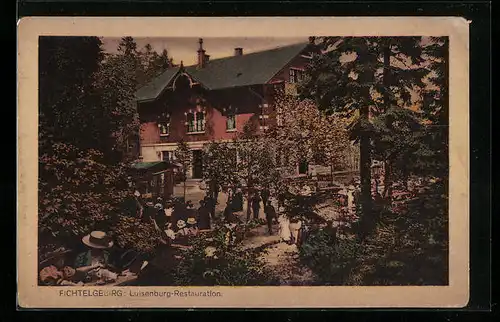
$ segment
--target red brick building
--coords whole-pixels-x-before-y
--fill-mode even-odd
[[[199,40],[198,60],[196,65],[170,68],[161,75],[139,90],[136,94],[141,124],[140,154],[144,162],[164,160],[172,160],[176,144],[181,139],[185,141],[193,152],[193,167],[188,172],[189,178],[202,178],[202,157],[201,150],[204,144],[211,140],[228,141],[232,139],[237,131],[241,131],[246,121],[255,122],[260,131],[272,127],[277,121],[277,111],[273,107],[273,101],[277,90],[284,90],[293,93],[295,84],[300,81],[306,65],[310,61],[312,52],[316,50],[312,38],[305,42],[264,51],[244,54],[243,48],[235,48],[233,56],[211,60],[203,48],[203,39]]]

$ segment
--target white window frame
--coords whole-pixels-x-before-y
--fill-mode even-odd
[[[186,113],[185,112],[186,118],[186,123],[185,121],[186,129],[186,133],[189,134],[198,134],[205,133],[206,117],[206,112],[197,110],[195,111],[190,111]],[[193,116],[193,131],[189,131],[189,124],[188,117],[191,113]],[[203,129],[201,131],[198,127],[199,123],[198,117],[199,113],[203,115],[203,120],[201,124],[202,124]]]
[[[168,122],[164,123],[165,122],[158,123],[159,133],[161,137],[164,137],[169,136],[170,132],[171,118],[171,116],[167,114],[166,118],[168,119]],[[166,128],[166,132],[164,133],[162,133],[162,127]]]
[[[167,161],[171,162],[175,160],[175,151],[173,150],[164,150],[162,151],[161,152],[161,157],[162,161]],[[165,153],[166,154],[170,155],[169,159],[165,160],[164,155],[165,157]]]
[[[237,128],[236,118],[236,114],[232,113],[226,115],[226,132],[234,132],[237,130],[236,126]],[[228,128],[228,122],[230,117],[232,117],[234,120],[234,127],[232,128]]]

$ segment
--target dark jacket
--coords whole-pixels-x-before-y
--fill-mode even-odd
[[[275,208],[271,205],[266,205],[264,209],[264,211],[267,219],[268,218],[276,218],[276,213]]]
[[[257,209],[255,208],[260,208],[260,203],[261,199],[259,195],[257,194],[252,197],[252,208]]]
[[[261,192],[261,196],[263,200],[268,200],[270,196],[270,194],[269,190],[265,189],[264,188]]]
[[[234,211],[242,211],[243,209],[243,193],[241,192],[236,192],[233,198],[232,203],[232,207]]]
[[[202,206],[198,208],[198,216],[197,220],[198,224],[198,228],[203,230],[212,228],[211,227],[210,224],[210,213],[207,207],[206,206]]]

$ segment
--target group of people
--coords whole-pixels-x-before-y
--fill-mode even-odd
[[[165,202],[159,196],[154,204],[150,198],[141,202],[139,199],[140,194],[136,193],[136,199],[139,205],[137,215],[146,224],[153,224],[157,230],[161,233],[163,237],[173,240],[177,238],[195,235],[201,230],[207,230],[211,229],[211,223],[215,218],[215,209],[216,203],[214,199],[208,195],[203,199],[199,201],[199,206],[196,208],[190,200],[185,202],[178,200],[168,200]]]

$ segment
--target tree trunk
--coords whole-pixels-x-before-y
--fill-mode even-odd
[[[360,139],[360,170],[361,188],[360,197],[362,214],[361,223],[361,239],[364,239],[371,229],[372,213],[371,181],[371,144],[369,134],[363,129]],[[361,112],[362,122],[366,122],[365,125],[369,122],[369,106],[363,106],[360,111]]]
[[[250,221],[251,213],[251,206],[250,195],[247,191],[247,212],[246,221],[248,222]]]
[[[392,196],[392,166],[389,160],[385,160],[387,161],[384,161],[384,170],[385,168],[384,175],[384,186],[383,197],[389,200],[391,200]]]
[[[183,191],[183,194],[184,202],[187,200],[185,200],[186,198],[186,175],[184,175]]]
[[[383,74],[384,96],[383,94],[385,108],[386,112],[391,106],[389,93],[390,87],[390,64],[391,48],[390,39],[388,39],[383,49],[383,55],[384,63],[383,70]],[[384,163],[385,172],[384,170],[384,189],[383,194],[384,198],[390,198],[392,194],[392,170],[390,161],[386,160]],[[392,120],[387,125],[389,129],[392,129]]]

